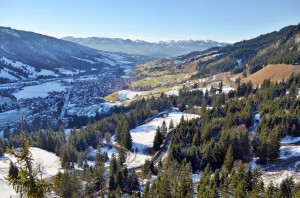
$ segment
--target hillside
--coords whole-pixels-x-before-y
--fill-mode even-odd
[[[264,80],[265,79],[269,79],[273,82],[278,81],[276,82],[282,81],[283,77],[284,79],[288,79],[293,73],[295,74],[300,73],[300,66],[296,65],[278,64],[271,64],[264,67],[264,68],[258,71],[244,79],[245,83],[250,81],[254,84],[252,85],[261,85]]]
[[[17,30],[5,27],[0,27],[0,76],[1,82],[40,78],[47,77],[57,77],[72,74],[86,73],[93,72],[99,73],[106,69],[113,71],[122,68],[125,70],[131,68],[135,63],[144,59],[145,57],[104,52],[86,47],[70,42],[35,33]]]
[[[208,49],[212,47],[220,47],[228,45],[228,43],[224,43],[210,40],[189,40],[171,41],[149,42],[141,40],[135,40],[115,38],[101,38],[97,37],[79,38],[69,36],[61,39],[69,41],[85,46],[100,50],[114,52],[120,52],[128,54],[135,54],[148,56],[158,58],[167,58],[189,53],[193,51],[202,51]]]
[[[31,147],[30,150],[33,160],[33,167],[35,172],[37,172],[40,178],[40,174],[43,178],[50,178],[57,174],[59,171],[61,167],[61,163],[60,158],[53,153],[45,151],[45,150],[39,148]],[[8,185],[8,184],[5,179],[5,177],[7,177],[9,170],[9,165],[10,161],[16,162],[15,161],[17,160],[11,156],[7,154],[6,154],[1,158],[0,159],[0,168],[1,166],[0,175],[0,187],[1,197],[12,197],[16,198],[21,196],[17,195],[12,186]],[[41,166],[43,170],[42,169],[42,173],[38,172],[38,167]]]
[[[259,36],[253,39],[241,41],[236,43],[217,50],[211,49],[210,51],[218,55],[214,60],[205,61],[198,64],[199,68],[199,75],[204,75],[208,72],[201,72],[207,70],[211,73],[215,73],[227,71],[231,71],[234,73],[238,73],[247,70],[251,73],[253,73],[259,70],[264,66],[270,64],[298,64],[300,61],[300,24],[294,25],[285,27],[278,31],[273,32]]]

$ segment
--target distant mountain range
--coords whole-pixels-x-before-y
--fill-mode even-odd
[[[138,62],[148,60],[147,57],[127,55],[119,53],[112,53],[100,51],[67,41],[31,32],[17,30],[6,27],[0,27],[0,82],[14,81],[19,80],[53,77],[57,77],[71,74],[75,75],[85,73],[100,73],[108,70],[112,72],[121,68],[125,70],[134,66]]]
[[[267,71],[273,68],[278,72],[290,74],[292,73],[290,69],[283,71],[281,65],[281,71],[274,67],[278,64],[283,64],[300,66],[300,24],[285,27],[280,30],[265,34],[249,40],[242,41],[223,47],[215,47],[202,51],[196,51],[170,59],[157,61],[153,65],[158,68],[165,67],[168,71],[172,68],[177,68],[189,70],[194,69],[198,72],[197,77],[204,77],[223,72],[227,72],[229,71],[235,74],[245,72],[248,74],[252,74],[260,70],[266,66],[271,65]],[[293,67],[293,71],[298,72],[300,71],[297,67]],[[285,79],[289,76],[288,75],[284,75]]]
[[[135,40],[115,38],[103,38],[97,37],[79,38],[69,36],[61,39],[72,42],[99,50],[107,51],[112,52],[120,52],[128,54],[143,55],[158,58],[168,58],[189,53],[193,51],[202,51],[212,47],[222,47],[228,45],[228,43],[223,43],[210,40],[191,40],[169,41],[163,41],[151,43],[146,41],[140,40]]]
[[[239,42],[229,45],[212,41],[175,41],[154,43],[150,43],[143,41],[136,41],[119,39],[99,38],[79,38],[67,37],[63,39],[59,39],[31,32],[22,31],[0,26],[0,83],[11,81],[42,78],[57,77],[68,75],[95,74],[111,73],[123,73],[131,70],[135,64],[152,59],[140,54],[146,54],[153,57],[167,57],[177,54],[185,54],[166,60],[161,60],[163,64],[172,60],[177,68],[187,68],[192,66],[199,71],[198,76],[205,76],[222,72],[231,71],[234,73],[239,73],[245,71],[249,73],[254,73],[269,64],[300,64],[300,24],[285,27],[280,30],[265,34],[252,39]],[[103,50],[118,51],[141,55],[129,55],[122,53],[105,52],[92,48],[97,48],[97,46]],[[194,52],[186,54],[189,50]]]

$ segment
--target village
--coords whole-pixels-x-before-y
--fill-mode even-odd
[[[36,130],[40,128],[48,128],[60,125],[68,126],[71,118],[75,116],[82,117],[95,117],[96,114],[108,113],[110,107],[116,106],[116,104],[107,104],[103,97],[115,91],[128,87],[128,86],[132,79],[128,76],[110,75],[103,74],[98,76],[94,75],[84,76],[74,78],[52,79],[45,81],[34,81],[34,83],[19,84],[15,84],[15,86],[8,86],[2,85],[0,92],[1,101],[0,106],[0,131],[8,128],[15,129],[20,122],[21,118],[29,126],[31,130]],[[39,88],[44,85],[43,89]],[[105,109],[100,108],[105,106]]]

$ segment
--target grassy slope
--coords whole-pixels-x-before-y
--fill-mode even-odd
[[[244,79],[245,83],[250,81],[254,84],[252,85],[260,85],[265,79],[269,79],[274,82],[276,81],[280,82],[283,78],[287,79],[292,73],[300,73],[300,65],[296,65],[278,64],[270,64],[265,67],[257,72],[251,75]]]

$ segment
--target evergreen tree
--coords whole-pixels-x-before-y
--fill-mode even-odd
[[[122,131],[123,121],[119,120],[118,119],[117,125],[115,131],[115,141],[119,143],[121,143],[122,139]]]
[[[30,198],[31,197],[35,198],[38,197],[42,197],[46,194],[46,189],[50,187],[50,183],[49,183],[44,180],[37,177],[37,173],[34,172],[32,155],[29,149],[30,149],[30,144],[29,140],[26,140],[24,131],[21,128],[21,148],[18,152],[13,148],[7,148],[7,152],[15,158],[16,158],[16,165],[19,171],[18,170],[18,175],[16,178],[16,171],[11,171],[9,175],[5,178],[7,180],[8,184],[13,186],[14,190],[21,195],[25,195]]]
[[[267,159],[268,150],[267,137],[267,133],[266,129],[262,129],[262,131],[260,133],[258,142],[257,155],[259,158],[259,162],[263,164],[265,164]]]
[[[12,161],[10,161],[9,174],[10,177],[13,178],[17,179],[18,177],[19,169],[14,165]]]
[[[182,171],[180,173],[180,180],[178,181],[178,185],[176,195],[176,197],[178,197],[193,198],[193,184],[191,170],[190,164],[188,164],[184,166]]]
[[[84,154],[83,153],[79,153],[78,156],[77,163],[79,168],[81,168],[83,166]]]
[[[234,161],[233,157],[233,153],[232,146],[230,145],[226,153],[224,162],[223,166],[229,171],[232,169]]]
[[[146,182],[144,189],[144,193],[142,194],[142,198],[150,198],[149,191],[150,193],[150,182],[148,182],[150,181]]]
[[[238,184],[236,189],[235,192],[235,197],[242,198],[246,198],[247,196],[245,182],[244,180],[238,182],[240,183]]]
[[[162,145],[163,141],[163,136],[160,130],[159,126],[158,125],[154,139],[153,145],[153,149],[156,151],[157,151],[159,150],[161,145]]]
[[[105,165],[104,164],[101,160],[102,159],[98,159],[95,163],[94,169],[93,176],[94,189],[97,191],[101,190],[105,187],[106,181]]]
[[[114,175],[110,175],[109,178],[109,188],[110,192],[113,190],[115,190],[117,185],[116,184],[115,180]]]
[[[126,121],[124,121],[123,130],[123,146],[129,150],[131,150],[132,146],[132,138],[130,132],[129,125],[128,127],[128,122]]]
[[[128,176],[126,180],[126,185],[127,183],[128,190],[130,193],[135,192],[137,192],[139,189],[140,188],[137,175],[136,174],[133,170]]]
[[[280,136],[278,128],[270,134],[268,140],[269,138],[268,147],[268,151],[267,149],[268,154],[268,158],[271,160],[274,160],[278,158],[279,157],[280,149]]]
[[[179,110],[182,112],[186,110],[186,106],[185,101],[184,103],[183,101],[179,103]]]
[[[165,137],[167,134],[167,126],[165,120],[164,120],[162,124],[161,131],[163,136]]]
[[[170,182],[169,178],[168,178],[167,174],[163,174],[161,177],[161,179],[158,185],[158,198],[161,198],[172,197],[170,189],[171,189]]]
[[[65,131],[64,127],[62,126],[60,126],[59,129],[57,136],[57,138],[60,143],[61,144],[67,143],[66,142],[66,136],[64,131]]]
[[[62,166],[63,168],[67,169],[71,161],[71,159],[68,148],[66,147],[65,147],[62,152],[61,156],[61,160]]]
[[[217,186],[215,185],[214,184],[212,189],[210,189],[210,192],[209,197],[212,198],[219,198],[218,191],[217,190]]]
[[[291,176],[290,178],[284,179],[280,185],[279,189],[279,193],[280,197],[287,198],[293,197],[292,196],[292,195],[294,188],[295,185],[293,180]]]
[[[118,169],[117,161],[115,156],[113,153],[111,160],[109,168],[110,174],[111,175],[115,175],[117,173]]]
[[[126,154],[124,149],[123,148],[119,148],[118,160],[118,164],[119,166],[123,166],[124,161],[125,163],[126,158],[125,154]]]
[[[169,129],[174,129],[174,125],[173,120],[172,118],[169,125]]]
[[[82,194],[82,189],[81,182],[78,176],[77,177],[75,172],[68,173],[70,172],[66,172],[64,173],[63,173],[60,180],[60,185],[59,183],[58,188],[59,196],[61,197],[80,198]]]
[[[221,94],[223,89],[223,81],[220,81],[219,86],[219,91],[218,89],[219,93],[220,94]]]
[[[267,198],[271,198],[276,194],[277,188],[275,187],[273,182],[271,181],[267,187],[266,192],[265,190],[265,195]]]

